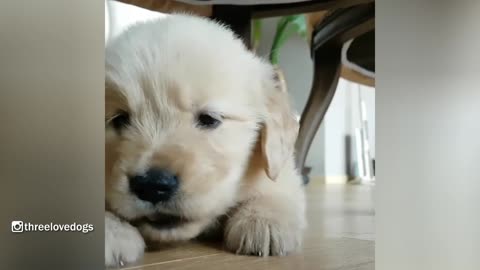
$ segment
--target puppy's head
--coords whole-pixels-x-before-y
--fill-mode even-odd
[[[270,178],[275,179],[286,159],[291,157],[297,129],[297,124],[290,113],[286,93],[280,86],[273,67],[255,57],[232,32],[214,22],[201,18],[182,15],[174,15],[162,20],[143,23],[132,27],[106,47],[106,195],[108,208],[128,220],[147,217],[154,221],[160,214],[192,221],[218,216],[235,203],[237,191],[256,142],[261,142],[261,152],[265,171]]]

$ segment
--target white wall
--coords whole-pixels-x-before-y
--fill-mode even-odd
[[[355,142],[354,133],[355,135],[355,129],[360,127],[360,97],[365,102],[367,114],[368,126],[369,143],[371,147],[371,156],[375,158],[375,92],[373,88],[350,82],[341,78],[339,81],[336,93],[328,110],[324,120],[325,130],[325,168],[326,176],[335,177],[352,176],[355,172],[354,165],[356,161]]]
[[[154,12],[149,10],[140,8],[135,6],[109,0],[106,0],[106,14],[109,18],[108,29],[106,29],[106,37],[111,38],[122,32],[127,27],[132,24],[136,22],[158,18],[163,17],[167,15],[158,12]]]
[[[416,6],[407,1],[376,1],[376,44],[378,79],[378,147],[377,152],[382,162],[379,168],[376,189],[376,244],[375,253],[376,269],[401,270],[424,270],[428,269],[443,270],[476,270],[480,268],[480,112],[480,27],[480,1],[415,1]]]

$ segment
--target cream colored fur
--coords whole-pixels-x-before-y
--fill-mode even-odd
[[[302,233],[306,225],[304,192],[301,179],[294,166],[293,149],[298,129],[298,125],[290,108],[286,91],[276,76],[274,68],[254,55],[226,28],[205,18],[177,14],[164,19],[135,25],[106,46],[106,204],[106,265],[134,262],[140,258],[145,246],[144,241],[169,242],[193,239],[215,224],[220,216],[228,216],[223,228],[225,247],[234,252],[264,256],[284,255],[297,249],[302,241]],[[180,180],[180,191],[170,202],[154,205],[140,200],[130,193],[127,176],[145,171],[150,167],[161,167],[176,173]],[[146,223],[133,227],[127,221],[153,216],[157,213],[175,214],[189,221],[173,228],[157,229]],[[214,112],[223,115],[222,125],[212,130],[202,130],[195,126],[195,116],[201,111]],[[120,135],[113,129],[110,122],[121,111],[129,112],[131,122]]]

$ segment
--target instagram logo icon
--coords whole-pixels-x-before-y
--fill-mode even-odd
[[[11,231],[15,233],[22,233],[23,231],[23,222],[21,221],[12,221],[11,224]]]

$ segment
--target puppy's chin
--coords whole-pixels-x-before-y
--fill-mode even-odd
[[[192,222],[193,220],[177,215],[161,213],[157,213],[146,217],[138,218],[129,222],[133,225],[137,227],[147,224],[151,227],[159,230],[170,229]]]

